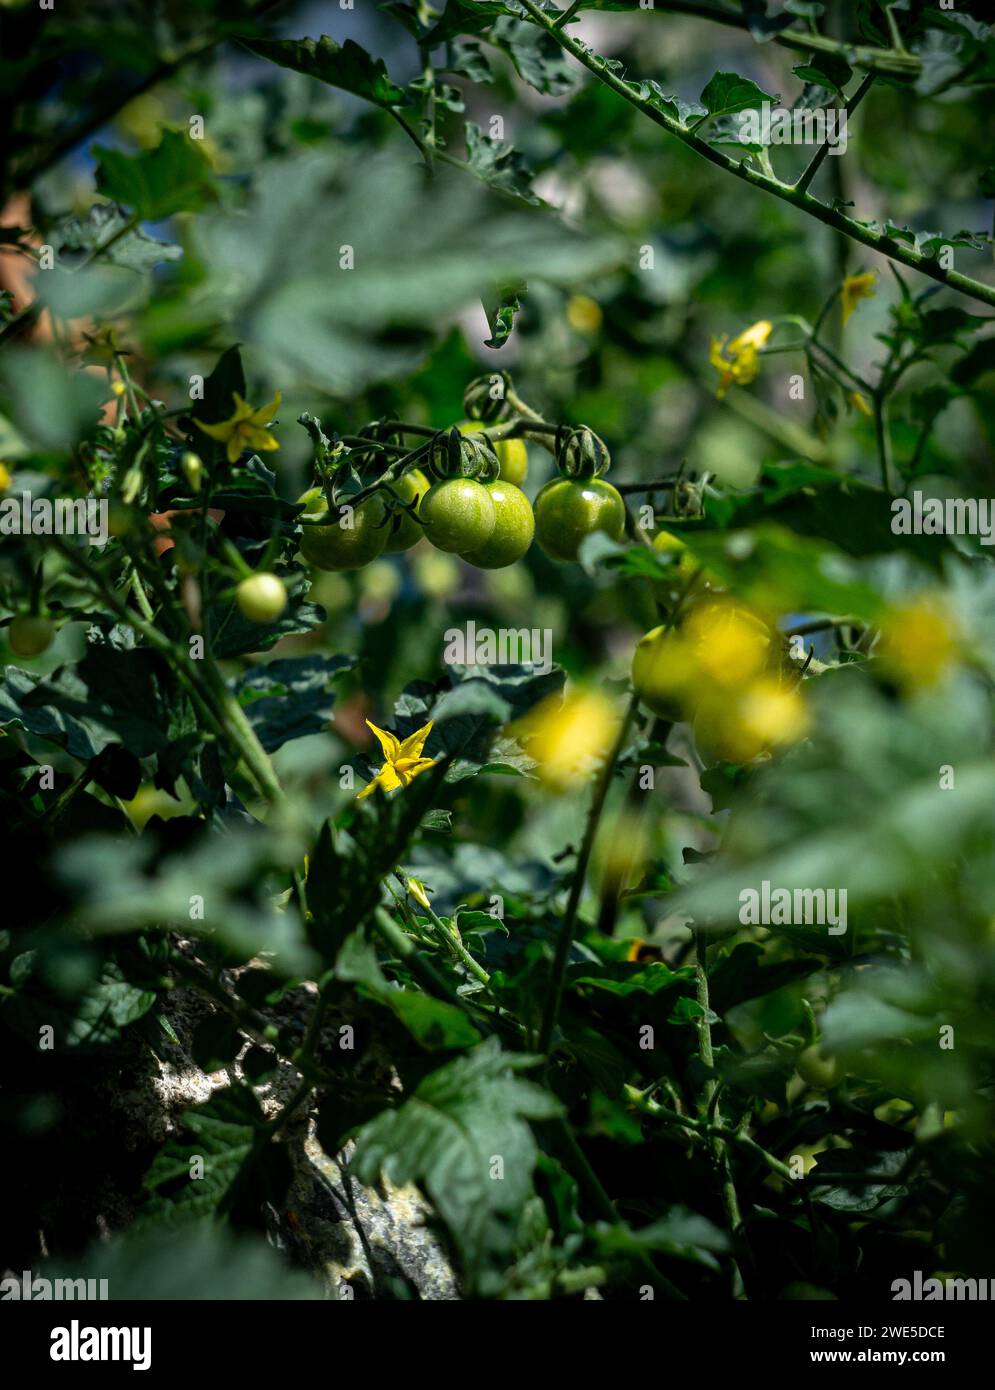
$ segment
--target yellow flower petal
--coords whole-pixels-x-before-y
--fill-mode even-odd
[[[366,724],[378,739],[385,757],[391,762],[395,761],[400,751],[400,745],[395,735],[388,731],[380,729],[367,719]]]
[[[434,721],[430,722],[407,737],[399,744],[397,757],[405,758],[417,758],[421,756],[424,745],[433,727]]]
[[[220,442],[228,441],[234,431],[235,427],[231,420],[213,424],[209,424],[196,420],[194,422],[200,430],[212,438]]]
[[[846,277],[841,288],[842,320],[844,327],[852,315],[861,299],[873,297],[876,292],[876,272],[871,271]]]
[[[279,444],[271,432],[258,426],[246,424],[240,427],[247,446],[257,450],[269,451],[279,449]]]
[[[735,356],[748,349],[758,349],[765,346],[773,329],[773,325],[771,321],[762,320],[755,323],[745,330],[732,341],[729,346],[730,353]]]
[[[377,787],[382,787],[384,791],[390,791],[399,786],[404,785],[391,764],[386,762],[374,779],[358,794],[356,799],[363,799],[372,794]]]
[[[250,410],[249,418],[255,426],[266,426],[273,420],[278,412],[282,399],[282,393],[278,390],[272,400],[254,411]]]

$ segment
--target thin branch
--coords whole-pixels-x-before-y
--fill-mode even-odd
[[[710,145],[639,92],[637,84],[630,83],[613,71],[605,58],[555,27],[552,18],[532,0],[521,0],[521,4],[536,25],[549,33],[558,45],[632,106],[715,166],[787,203],[800,209],[823,224],[861,244],[929,277],[940,284],[968,295],[984,303],[995,306],[995,285],[989,285],[955,271],[942,268],[938,261],[924,257],[909,247],[817,200],[806,190],[780,181]],[[804,46],[812,47],[811,37]]]

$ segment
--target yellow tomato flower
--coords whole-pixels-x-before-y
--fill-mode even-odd
[[[872,297],[876,294],[876,272],[872,271],[845,277],[841,290],[842,320],[844,327],[855,310],[860,300]]]
[[[385,791],[408,786],[417,775],[435,764],[436,760],[422,756],[422,750],[433,725],[431,721],[402,741],[389,731],[381,730],[370,721],[366,720],[368,726],[379,741],[386,760],[376,777],[358,794],[357,799],[362,799],[371,794],[379,785]]]
[[[731,384],[747,385],[756,378],[760,370],[760,350],[766,343],[773,329],[773,323],[763,320],[755,323],[728,343],[726,335],[711,340],[710,363],[721,373],[717,394],[721,400]]]
[[[937,600],[927,596],[908,604],[895,606],[886,613],[881,623],[881,635],[878,653],[886,670],[898,684],[908,689],[922,688],[936,684],[956,659],[958,648],[958,635],[954,624]]]
[[[278,391],[272,401],[255,410],[236,393],[232,392],[235,405],[234,413],[228,420],[214,424],[206,424],[200,421],[194,421],[200,430],[218,442],[225,443],[228,462],[234,464],[245,449],[269,451],[279,449],[279,444],[266,426],[272,421],[280,406],[282,394]]]
[[[12,475],[6,463],[0,462],[0,492],[5,492],[10,486],[12,479]]]
[[[522,731],[530,739],[529,752],[538,760],[538,776],[554,790],[565,791],[586,780],[594,764],[608,753],[616,733],[618,720],[615,708],[605,696],[595,690],[576,690],[561,701],[556,695],[544,701],[523,722]]]

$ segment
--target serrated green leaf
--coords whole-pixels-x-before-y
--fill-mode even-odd
[[[512,1240],[511,1219],[529,1197],[538,1149],[527,1121],[552,1119],[561,1113],[561,1105],[549,1092],[515,1074],[536,1065],[532,1056],[505,1053],[493,1038],[429,1075],[398,1108],[385,1111],[359,1132],[350,1168],[362,1182],[374,1183],[382,1173],[395,1183],[415,1182],[422,1186],[460,1249],[470,1282],[478,1284],[487,1264],[507,1256]]]

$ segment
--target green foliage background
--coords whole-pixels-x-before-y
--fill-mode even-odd
[[[15,0],[2,6],[4,262],[29,271],[0,294],[0,449],[13,495],[109,497],[112,540],[92,550],[60,537],[0,537],[2,624],[40,603],[59,630],[43,655],[6,654],[0,693],[0,782],[9,891],[0,941],[1,1147],[17,1171],[0,1262],[19,1271],[50,1255],[156,1296],[308,1297],[315,1284],[263,1246],[269,1213],[285,1207],[284,1128],[311,1111],[326,1154],[348,1150],[356,1179],[418,1184],[444,1228],[464,1296],[515,1299],[781,1297],[881,1298],[912,1272],[990,1275],[995,883],[992,830],[995,585],[990,548],[976,536],[895,534],[894,496],[991,498],[995,351],[988,123],[995,50],[982,5],[721,3],[552,5],[483,0],[326,6],[119,4],[43,12]],[[495,370],[549,423],[590,426],[607,444],[631,514],[622,545],[587,542],[580,565],[558,565],[536,548],[508,571],[479,572],[427,546],[347,574],[315,573],[300,562],[297,496],[326,452],[385,418],[446,431],[464,417],[464,387]],[[546,790],[516,722],[566,685],[598,684],[625,703],[633,644],[672,610],[673,568],[647,544],[645,504],[713,578],[807,636],[809,736],[783,754],[742,765],[709,760],[690,729],[635,711],[621,745],[571,797]],[[125,1056],[175,1057],[170,999],[191,989],[212,1003],[192,1042],[197,1064],[230,1080],[159,1145],[124,1153],[88,1101]],[[737,113],[777,98],[802,110],[851,101],[848,151],[805,172],[814,151],[742,145]],[[443,667],[444,633],[468,622],[553,631],[555,669]],[[739,924],[739,891],[761,883],[847,888],[849,931]],[[913,646],[898,680],[874,643],[891,614],[924,597],[945,612],[957,649],[935,682]],[[434,719],[428,753],[440,763],[399,795],[355,801],[357,782],[378,766],[365,717],[404,736]],[[277,452],[229,460],[192,422],[228,419],[234,390],[256,405],[281,391]],[[763,320],[775,325],[755,378],[718,396],[711,345]],[[239,614],[233,588],[245,567],[276,570],[291,594],[286,614],[262,628]],[[620,898],[609,867],[650,764],[656,783],[641,794],[647,855]],[[109,1180],[130,1196],[113,1252],[97,1246],[94,1195]],[[819,1040],[838,1066],[832,1089],[805,1082],[796,1063]],[[369,1071],[334,1040],[342,1019],[390,1065]],[[155,553],[147,514],[181,511],[172,551]],[[840,287],[870,270],[874,291],[844,323]],[[549,453],[530,441],[530,497],[555,469]],[[340,481],[367,484],[368,457],[345,446]],[[189,447],[204,457],[205,483],[195,492],[180,462]],[[429,885],[431,911],[404,892],[408,875]]]

